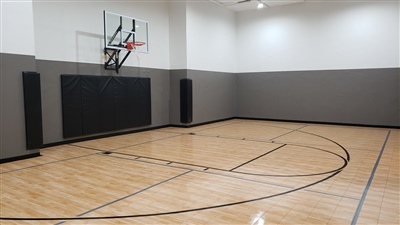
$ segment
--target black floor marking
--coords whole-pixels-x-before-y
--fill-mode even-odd
[[[287,132],[278,136],[271,139],[268,140],[270,141],[274,141],[274,140],[286,135],[287,135],[296,131],[297,130],[294,130]]]
[[[296,187],[292,186],[288,186],[274,183],[256,180],[233,176],[207,171],[211,168],[206,168],[203,170],[190,169],[193,171],[203,173],[219,176],[221,176],[234,179],[242,180],[257,183],[264,184],[273,186],[286,188],[290,189],[294,189]],[[182,169],[189,170],[187,169],[189,168],[170,165],[160,164],[154,162],[144,161],[133,159],[115,156],[111,156],[111,157],[119,159],[134,161],[138,161],[138,162],[156,165],[169,167],[170,168]],[[359,199],[347,196],[339,195],[326,192],[322,192],[313,190],[303,190],[309,192],[310,192],[327,195],[337,197],[350,199],[355,200],[361,200]],[[227,171],[221,171],[224,172],[229,172]]]
[[[240,177],[225,175],[227,174],[222,174],[213,172],[209,172],[209,169],[213,169],[211,168],[207,168],[203,170],[197,169],[191,169],[193,168],[189,169],[196,172],[201,172],[213,175],[216,175],[231,178],[248,181],[258,183],[270,185],[274,186],[287,188],[292,189],[296,187],[292,186],[287,186],[279,184],[277,184],[269,182],[254,180]],[[183,167],[171,165],[159,164],[154,162],[138,160],[134,159],[128,158],[112,155],[113,156],[107,155],[107,157],[111,157],[119,159],[134,161],[140,162],[143,163],[155,165],[159,166],[163,166],[171,168],[186,170],[190,170],[186,167]],[[233,172],[225,171],[221,171],[224,172],[232,173]],[[218,170],[216,171],[220,171],[222,170]]]
[[[122,149],[130,147],[136,146],[153,142],[155,142],[172,138],[182,136],[185,134],[179,134],[174,136],[163,138],[155,140],[147,141],[138,143],[131,145],[120,147],[112,149],[100,149],[89,147],[83,146],[76,144],[68,144],[75,147],[85,148],[86,149],[100,151],[113,151]]]
[[[0,174],[5,174],[9,173],[23,170],[37,167],[42,166],[48,165],[50,164],[54,164],[60,162],[62,162],[75,159],[81,158],[89,156],[95,155],[98,153],[93,153],[85,155],[69,158],[60,160],[59,160],[51,162],[35,165],[27,167],[22,168],[9,171],[1,172]]]
[[[141,190],[133,193],[131,194],[115,200],[106,204],[100,206],[93,209],[87,211],[83,213],[78,215],[78,216],[82,216],[97,210],[105,207],[123,200],[138,194],[143,192],[152,188],[160,185],[167,182],[192,172],[192,170],[189,170],[185,172],[177,175],[168,179],[157,183]]]
[[[300,130],[301,129],[302,129],[308,126],[309,125],[305,125],[301,127],[286,133],[280,135],[269,140],[273,143],[274,141],[274,140],[289,134]]]
[[[222,171],[236,173],[246,175],[260,176],[281,177],[293,177],[310,176],[314,176],[328,174],[338,171],[339,171],[346,167],[348,162],[345,158],[338,154],[330,151],[318,148],[308,146],[298,145],[291,145],[294,146],[298,146],[305,147],[317,150],[326,152],[337,156],[343,160],[344,164],[340,167],[334,170],[323,172],[311,174],[288,174],[290,175],[284,174],[258,174],[229,170],[201,165],[196,164],[179,162],[157,158],[124,153],[116,152],[112,152],[115,154],[124,155],[134,157],[139,157],[139,158],[155,160],[165,162],[170,162],[175,164],[179,164],[188,166],[192,166],[206,168]],[[347,154],[348,154],[347,150],[342,147]],[[287,144],[282,144],[285,145]],[[75,146],[78,147],[80,146]],[[84,148],[86,147],[81,147]]]
[[[225,126],[229,126],[235,124],[244,123],[244,121],[234,121],[234,122],[227,124],[223,124],[218,126],[206,128],[204,129],[196,130],[193,132],[199,132],[212,129],[217,128],[223,127]]]
[[[347,161],[350,161],[350,155],[348,151],[343,146],[336,142],[330,139],[323,136],[312,133],[307,132],[303,131],[297,131],[300,132],[316,136],[329,141],[335,144],[341,148],[343,151],[344,149],[344,151],[346,155]]]
[[[134,218],[141,217],[147,217],[167,215],[178,214],[212,209],[219,208],[236,205],[257,201],[275,197],[287,194],[304,189],[317,184],[325,181],[335,176],[341,172],[339,171],[332,174],[322,179],[317,181],[298,188],[268,196],[231,203],[217,205],[205,207],[197,208],[183,210],[166,212],[159,213],[141,214],[126,215],[118,216],[110,216],[88,217],[56,217],[50,218],[52,217],[44,218],[12,218],[4,217],[0,218],[0,220],[14,220],[19,221],[23,220],[38,221],[61,220],[61,221],[84,220],[89,220],[112,219]]]
[[[315,193],[326,195],[332,196],[336,197],[349,199],[354,200],[355,200],[359,201],[360,199],[348,196],[334,194],[332,193],[323,192],[309,189],[304,191]]]
[[[342,146],[336,142],[323,136],[301,131],[298,131],[319,137],[325,139],[334,143],[343,149],[347,156],[347,160],[341,156],[335,153],[329,152],[340,157],[346,162],[340,169],[334,170],[332,174],[322,179],[304,186],[287,191],[272,195],[263,197],[236,202],[230,203],[199,208],[176,211],[158,213],[144,214],[127,215],[117,216],[83,217],[69,217],[49,218],[51,217],[43,218],[20,218],[0,217],[0,220],[29,220],[34,221],[63,220],[67,221],[74,220],[85,220],[108,219],[115,219],[128,218],[145,217],[156,216],[176,214],[204,210],[212,209],[252,202],[270,198],[278,196],[283,195],[307,188],[317,184],[325,181],[335,176],[340,173],[342,169],[346,167],[350,159],[350,155],[346,149]],[[108,157],[116,157],[109,155],[102,155]],[[235,173],[235,170],[230,172]],[[324,150],[322,150],[328,152],[330,151]],[[181,168],[187,170],[187,168]],[[246,174],[245,172],[240,174]],[[326,172],[321,174],[327,174]],[[209,167],[213,170],[214,168]],[[80,145],[76,147],[81,147]],[[140,155],[136,157],[141,157]],[[221,170],[216,168],[216,170]]]
[[[167,182],[182,176],[191,172],[193,171],[189,170],[181,174],[179,174],[166,180],[162,181],[148,187],[133,193],[123,197],[110,202],[97,207],[87,211],[76,216],[80,217],[84,215],[88,214],[97,210],[108,206],[121,201],[143,192],[152,188],[160,185]],[[57,224],[61,224],[65,222],[59,222],[61,223],[57,223]]]
[[[261,155],[244,163],[229,170],[230,171],[232,171],[241,167],[247,164],[260,158],[277,150],[287,145],[285,144],[284,144],[280,146]]]
[[[391,131],[388,131],[388,133],[385,140],[379,155],[374,166],[368,181],[363,193],[363,194],[357,208],[351,223],[351,225],[355,225],[356,224],[360,213],[369,189],[373,180],[376,170],[379,164],[381,158],[385,149],[385,147],[389,138]]]

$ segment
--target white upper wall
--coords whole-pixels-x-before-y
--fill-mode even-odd
[[[189,1],[187,4],[187,19],[186,23],[187,29],[187,69],[202,70],[224,72],[236,72],[236,32],[235,13],[224,8],[218,6],[210,2],[204,1]]]
[[[114,12],[149,21],[149,40],[150,54],[140,54],[140,66],[145,67],[167,69],[190,69],[229,72],[247,72],[342,69],[400,67],[399,46],[400,28],[399,2],[389,1],[355,2],[309,2],[236,13],[206,1],[137,1],[94,1],[52,0],[48,1],[30,0],[1,1],[0,52],[16,54],[35,55],[37,59],[103,64],[103,10]],[[138,60],[132,54],[123,65],[138,66]]]
[[[32,4],[32,0],[25,0],[3,1],[1,0],[0,5],[0,52],[5,53],[25,55],[35,55],[34,28],[33,23]]]
[[[169,57],[170,61],[170,69],[187,69],[187,44],[186,39],[187,41],[186,28],[186,2],[171,2],[168,4],[169,8],[169,49],[170,53]]]
[[[33,0],[36,48],[36,59],[77,62],[103,64],[104,60],[103,50],[104,46],[103,35],[103,10],[112,12],[135,18],[144,20],[149,22],[149,54],[144,53],[140,54],[140,66],[152,68],[169,69],[169,23],[168,6],[166,2],[160,1],[91,1],[58,0],[47,1]],[[132,53],[124,64],[126,66],[138,66],[138,59]]]
[[[264,10],[243,12],[237,14],[237,33],[238,49],[237,54],[238,72],[284,71],[303,70],[349,69],[399,67],[399,2],[341,2],[311,2],[268,8]]]

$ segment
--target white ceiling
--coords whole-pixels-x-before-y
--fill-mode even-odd
[[[252,10],[256,10],[259,3],[262,2],[264,5],[264,7],[270,7],[284,5],[298,3],[304,2],[307,0],[209,0],[209,1],[219,5],[227,8],[233,11],[241,11]]]

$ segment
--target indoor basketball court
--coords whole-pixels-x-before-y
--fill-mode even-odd
[[[161,0],[155,1],[12,1],[0,0],[1,47],[0,172],[0,224],[216,224],[258,225],[275,224],[332,224],[342,225],[399,224],[400,75],[399,38],[400,1],[373,1],[255,0],[233,1],[214,0],[194,1]]]
[[[260,121],[235,119],[191,128],[168,127],[154,130],[87,141],[42,149],[43,157],[11,163],[2,164],[2,185],[2,223],[7,224],[181,224],[330,224],[366,224],[373,220],[382,224],[395,224],[398,217],[398,165],[399,131],[390,129]],[[20,210],[16,215],[14,209]]]

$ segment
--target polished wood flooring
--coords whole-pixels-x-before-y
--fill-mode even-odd
[[[191,128],[181,128],[171,127],[41,149],[41,157],[1,164],[1,187],[0,224],[255,224],[399,224],[399,142],[400,131],[396,129],[277,122],[235,119]]]

